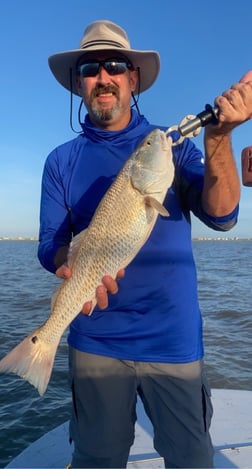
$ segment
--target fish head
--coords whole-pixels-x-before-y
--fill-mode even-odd
[[[155,129],[150,132],[140,144],[136,150],[131,168],[131,182],[134,188],[141,192],[144,195],[152,196],[161,202],[163,201],[164,197],[174,178],[174,169],[172,149],[172,138],[166,136],[165,132],[159,129]]]

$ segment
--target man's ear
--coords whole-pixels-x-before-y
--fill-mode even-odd
[[[135,70],[134,70],[130,72],[130,80],[131,90],[133,93],[136,89],[138,81],[138,72]]]
[[[81,78],[77,76],[75,80],[76,84],[76,87],[79,95],[81,96],[82,94],[82,80],[79,79]]]

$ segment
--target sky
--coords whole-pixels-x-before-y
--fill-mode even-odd
[[[1,111],[0,144],[0,236],[37,236],[39,228],[40,187],[43,168],[47,155],[57,146],[76,137],[69,126],[69,93],[54,78],[48,67],[48,56],[58,52],[78,48],[84,29],[90,22],[100,19],[108,19],[117,23],[127,31],[133,49],[158,51],[161,58],[161,71],[155,84],[140,96],[139,105],[141,111],[151,123],[167,126],[179,124],[185,115],[201,113],[207,103],[213,104],[214,98],[240,79],[244,73],[252,68],[252,35],[251,30],[252,0],[212,0],[207,2],[200,0],[128,0],[123,3],[116,0],[10,0],[0,0],[0,48],[1,66],[0,107]],[[221,236],[238,237],[252,237],[252,188],[242,187],[239,221],[235,228]],[[234,129],[232,140],[233,148],[238,169],[241,175],[241,152],[244,147],[252,145],[252,120]],[[194,237],[205,236],[214,237],[220,236],[193,218],[192,233]],[[203,152],[203,131],[193,141]],[[74,101],[74,126],[79,130],[76,117],[79,101],[77,97]]]

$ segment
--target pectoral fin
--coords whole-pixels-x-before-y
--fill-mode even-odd
[[[153,197],[149,196],[147,196],[146,195],[145,200],[146,205],[153,207],[154,209],[158,211],[159,214],[166,217],[169,216],[169,212],[167,210],[158,200]]]

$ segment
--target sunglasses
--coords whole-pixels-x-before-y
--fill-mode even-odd
[[[80,64],[77,69],[79,73],[82,77],[95,77],[99,73],[100,67],[103,67],[110,76],[119,75],[125,73],[127,69],[133,70],[132,64],[128,61],[124,59],[107,59],[103,61],[91,61]]]

